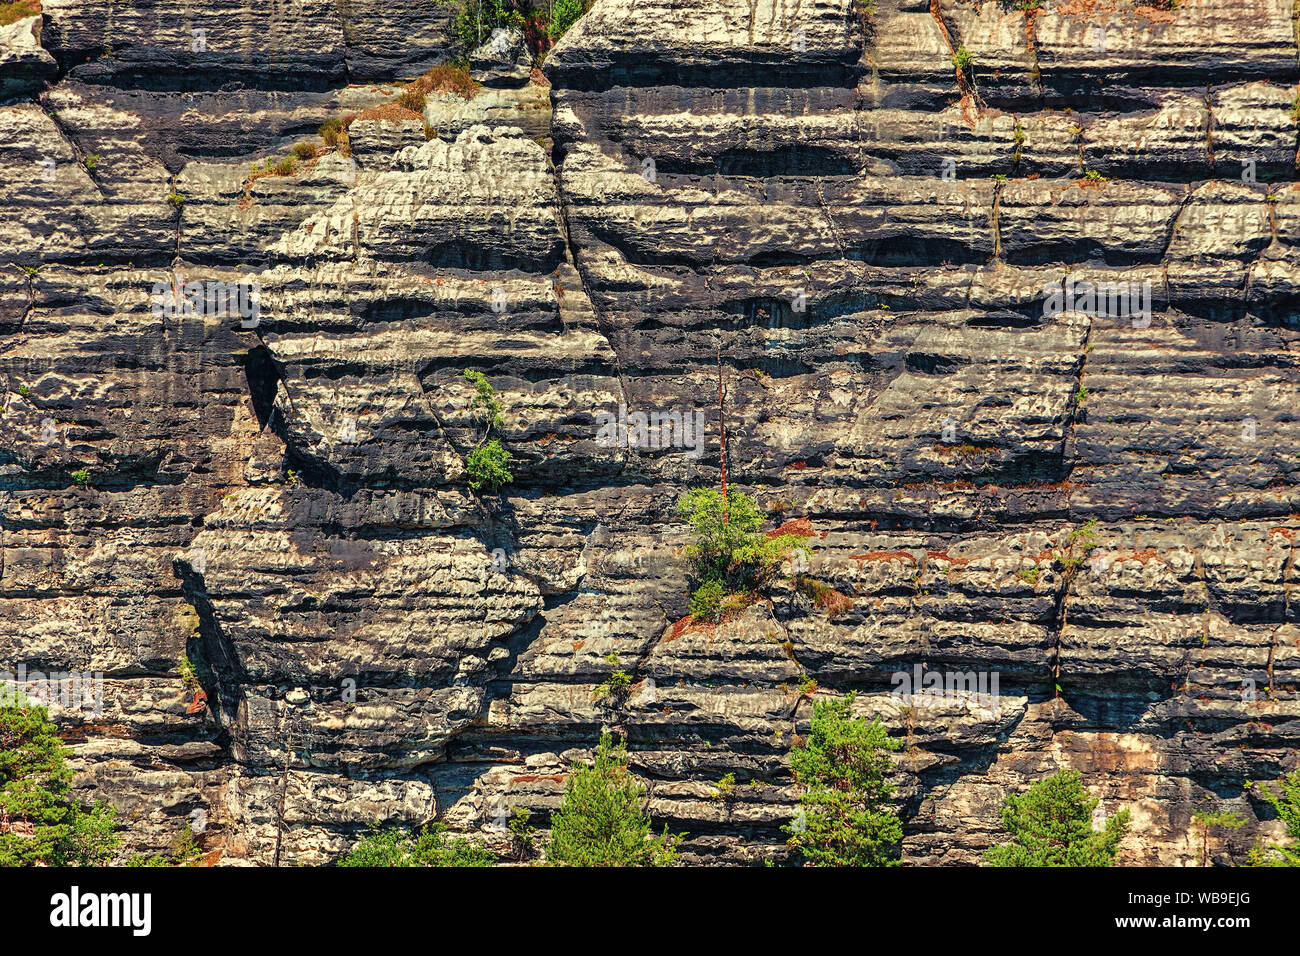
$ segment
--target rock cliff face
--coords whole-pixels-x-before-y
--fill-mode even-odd
[[[1192,862],[1191,813],[1212,804],[1250,818],[1222,853],[1278,831],[1241,785],[1295,768],[1300,731],[1300,631],[1291,602],[1300,519],[1300,189],[1297,185],[1296,12],[1290,0],[1185,0],[1173,10],[1121,0],[1049,0],[1030,13],[990,0],[684,0],[598,0],[531,77],[511,58],[469,99],[432,92],[420,117],[379,110],[351,126],[352,157],[329,150],[288,176],[249,177],[249,168],[342,115],[389,103],[415,74],[459,54],[448,8],[432,3],[43,0],[43,13],[0,30],[0,669],[103,671],[103,714],[61,713],[85,793],[120,809],[130,850],[164,846],[199,808],[223,863],[324,864],[374,821],[413,826],[437,818],[498,845],[488,826],[498,805],[529,807],[542,825],[603,726],[626,734],[656,822],[684,832],[687,862],[755,863],[780,854],[796,798],[787,762],[817,695],[859,690],[856,706],[907,739],[897,776],[907,863],[972,863],[998,836],[1001,799],[1061,765],[1078,768],[1106,811],[1133,810],[1122,863]],[[734,622],[687,627],[687,534],[673,507],[685,488],[719,480],[724,421],[730,478],[780,522],[806,519],[815,535],[807,575],[847,598],[819,602],[788,579]],[[464,459],[480,435],[465,369],[483,372],[501,396],[515,479],[498,497],[468,492]],[[630,449],[599,441],[598,414],[704,412],[704,443]],[[894,673],[996,676],[997,702],[900,700]],[[258,315],[158,308],[195,282],[256,286]],[[630,694],[600,692],[618,669],[635,675]]]

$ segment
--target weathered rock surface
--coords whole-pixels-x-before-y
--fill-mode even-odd
[[[517,87],[526,84],[530,78],[532,67],[532,57],[528,49],[524,31],[516,27],[495,29],[487,40],[470,54],[469,62],[473,79],[488,87]]]
[[[0,95],[5,98],[37,91],[43,82],[55,76],[58,70],[53,56],[41,46],[39,38],[41,18],[33,16],[0,27]]]
[[[448,7],[317,1],[293,5],[45,0],[43,20],[0,29],[0,377],[0,665],[104,673],[104,713],[59,715],[77,755],[79,787],[121,809],[131,849],[162,848],[199,807],[225,863],[327,863],[374,820],[413,826],[437,818],[486,838],[497,806],[528,806],[542,826],[603,726],[626,733],[656,820],[684,832],[687,861],[754,864],[780,854],[797,796],[787,760],[819,694],[860,691],[856,706],[908,741],[897,762],[908,862],[971,863],[998,838],[1001,799],[1061,765],[1078,768],[1107,811],[1134,810],[1122,862],[1184,864],[1195,859],[1189,818],[1209,800],[1248,816],[1230,851],[1279,829],[1241,785],[1295,768],[1300,737],[1300,629],[1290,605],[1299,517],[1300,188],[1295,187],[1297,54],[1292,5],[1282,0],[1186,0],[1171,12],[1122,0],[1010,12],[991,0],[881,0],[865,21],[848,0],[789,3],[598,1],[546,57],[546,83],[530,79],[517,52],[475,54],[484,86],[472,98],[430,93],[419,119],[357,118],[352,157],[328,150],[286,177],[250,171],[336,117],[391,101],[400,82],[455,54]],[[740,618],[712,629],[685,625],[689,584],[676,498],[720,476],[718,369],[726,378],[729,477],[780,522],[806,518],[816,537],[807,573],[845,598],[826,605],[786,580]],[[484,372],[500,397],[515,479],[496,497],[467,491],[464,460],[484,432],[464,370]],[[704,443],[636,450],[598,442],[598,413],[703,412]],[[894,675],[916,668],[998,678],[998,700],[901,701]],[[173,308],[199,282],[256,285],[258,314]],[[1047,308],[1051,290],[1120,282],[1151,310],[1084,300]]]

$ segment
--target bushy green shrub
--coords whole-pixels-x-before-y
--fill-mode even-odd
[[[1277,781],[1278,792],[1273,791],[1268,784],[1258,785],[1258,790],[1263,799],[1271,805],[1285,826],[1289,841],[1285,844],[1272,847],[1253,854],[1252,862],[1262,865],[1285,866],[1300,866],[1300,768]]]
[[[488,439],[492,429],[503,425],[502,406],[486,376],[474,370],[465,370],[462,375],[476,387],[473,405],[484,424],[484,437],[466,458],[467,483],[475,491],[485,488],[492,491],[514,480],[508,466],[513,457],[501,445],[497,439]]]
[[[601,736],[593,766],[573,768],[561,805],[552,818],[552,836],[547,848],[547,859],[552,862],[577,866],[671,866],[675,861],[677,839],[664,830],[661,836],[652,835],[650,818],[645,809],[645,788],[628,772],[625,742],[614,744],[612,736],[606,733]]]
[[[334,148],[340,145],[341,141],[346,139],[346,128],[342,120],[338,118],[331,118],[319,127],[318,134],[328,148]]]
[[[473,370],[466,370],[462,373],[464,378],[475,386],[476,393],[473,402],[473,407],[478,409],[485,422],[485,431],[489,432],[494,427],[501,427],[504,423],[502,415],[503,406],[497,398],[493,387],[483,373]]]
[[[1198,865],[1204,867],[1209,865],[1210,854],[1209,849],[1209,843],[1211,832],[1216,829],[1239,829],[1247,823],[1246,819],[1236,813],[1208,810],[1193,812],[1192,821],[1193,827],[1200,831],[1201,845],[1198,852]]]
[[[594,690],[594,697],[598,700],[608,700],[620,703],[630,689],[635,677],[621,666],[621,660],[618,654],[614,653],[606,656],[605,661],[616,668],[605,681]]]
[[[547,29],[549,37],[553,40],[558,40],[587,12],[590,7],[590,0],[555,0],[552,10],[551,21]]]
[[[484,44],[497,28],[518,28],[523,31],[526,44],[533,57],[535,65],[539,65],[549,46],[561,37],[591,6],[592,0],[550,0],[546,3],[536,3],[532,0],[433,0],[438,4],[453,8],[453,25],[462,57]]]
[[[137,853],[127,860],[126,866],[151,868],[164,867],[191,867],[197,865],[203,852],[191,830],[187,829],[175,839],[169,852],[145,856]]]
[[[785,829],[790,836],[789,845],[798,851],[806,862],[819,866],[897,866],[903,828],[889,800],[895,789],[888,781],[893,765],[887,753],[899,749],[903,743],[891,737],[877,717],[869,722],[852,714],[854,693],[843,698],[815,701],[808,742],[791,750],[791,770],[802,789],[799,818]]]
[[[483,489],[494,491],[503,485],[513,481],[513,476],[508,467],[512,457],[501,445],[498,440],[493,439],[475,447],[466,458],[466,468],[469,486],[476,491]]]
[[[508,827],[512,837],[515,858],[520,861],[527,860],[533,855],[535,848],[534,843],[535,831],[530,822],[533,813],[525,807],[513,807]]]
[[[414,838],[409,834],[396,829],[382,830],[375,828],[371,834],[357,843],[350,852],[338,861],[337,865],[345,867],[485,867],[495,864],[495,857],[483,847],[467,839],[445,836],[445,824],[433,824],[423,828]]]
[[[720,619],[722,606],[726,593],[721,582],[716,580],[709,580],[701,584],[692,594],[690,598],[689,609],[691,616],[698,621],[716,621]]]
[[[524,17],[509,0],[441,0],[444,5],[455,6],[454,28],[460,42],[467,52],[478,47],[489,38],[495,29],[523,25]]]
[[[989,866],[1106,867],[1113,865],[1120,841],[1128,829],[1130,814],[1126,808],[1107,820],[1102,831],[1093,831],[1092,814],[1099,801],[1089,796],[1077,771],[1062,770],[1031,786],[1024,794],[1007,796],[1002,812],[1002,822],[1013,840],[1005,845],[989,848],[983,857]]]
[[[66,762],[68,752],[45,708],[23,704],[0,706],[0,821],[0,866],[44,865],[49,866],[104,864],[117,848],[114,810],[101,806],[87,807],[74,798],[70,788],[72,773]]]
[[[730,596],[760,591],[770,583],[780,563],[796,552],[810,553],[806,535],[787,533],[768,535],[760,531],[764,518],[752,499],[742,492],[730,491],[726,497],[712,488],[694,488],[678,502],[678,511],[686,516],[696,540],[685,550],[698,583],[691,600],[691,613],[698,619],[720,619]]]

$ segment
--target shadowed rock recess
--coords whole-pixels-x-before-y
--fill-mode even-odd
[[[197,808],[208,814],[203,845],[225,864],[328,864],[374,821],[411,827],[437,819],[505,851],[490,826],[496,806],[527,806],[544,830],[572,763],[589,755],[603,726],[625,734],[657,825],[684,832],[685,863],[780,861],[797,798],[788,762],[818,696],[850,691],[908,744],[896,757],[906,864],[970,864],[999,840],[1002,799],[1061,766],[1077,768],[1105,811],[1133,810],[1121,864],[1189,864],[1197,855],[1190,815],[1209,805],[1246,816],[1224,852],[1282,832],[1242,785],[1294,769],[1300,736],[1300,609],[1291,606],[1300,511],[1300,189],[1297,179],[1296,11],[1291,0],[1185,0],[1173,10],[1121,0],[1049,0],[1029,14],[986,0],[741,0],[599,0],[550,52],[540,74],[508,61],[468,98],[433,91],[419,114],[380,109],[352,123],[350,158],[315,138],[321,123],[388,103],[420,72],[460,56],[449,8],[432,3],[44,0],[42,15],[0,28],[0,669],[102,671],[103,713],[57,712],[84,795],[117,807],[128,852],[166,847]],[[818,606],[786,573],[767,599],[718,627],[686,626],[689,535],[674,506],[685,489],[720,480],[718,374],[725,379],[728,478],[779,523],[806,518],[814,534],[807,574],[851,599]],[[465,369],[485,373],[501,400],[515,480],[495,496],[467,490],[465,457],[483,435]],[[599,412],[705,412],[704,450],[616,448],[598,440]],[[891,674],[915,669],[998,675],[996,707],[960,700],[903,707]],[[250,283],[261,291],[258,319],[157,307],[186,282]],[[1132,283],[1151,292],[1149,317],[1045,299],[1061,283]],[[250,177],[250,167],[305,140],[320,148],[292,174]],[[617,669],[635,676],[628,694],[599,692]]]

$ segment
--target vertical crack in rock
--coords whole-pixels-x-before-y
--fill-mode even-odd
[[[1002,246],[999,219],[999,212],[1003,183],[996,180],[993,187],[993,196],[990,208],[989,223],[993,241],[992,256],[992,261],[996,262],[1001,258]]]
[[[1031,61],[1029,77],[1031,89],[1037,100],[1037,104],[1041,108],[1043,104],[1044,89],[1042,81],[1042,74],[1039,56],[1036,25],[1038,11],[1023,11],[1025,42]]]

